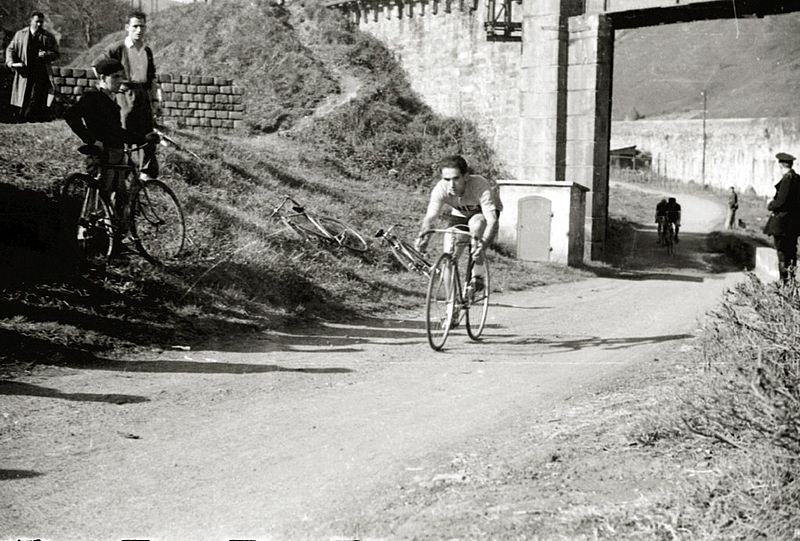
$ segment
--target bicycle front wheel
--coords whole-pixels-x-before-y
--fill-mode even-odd
[[[61,190],[61,198],[60,203],[63,226],[68,235],[68,242],[77,253],[81,261],[95,265],[104,265],[112,253],[114,240],[114,232],[111,209],[101,197],[94,178],[82,173],[71,174],[65,181]]]
[[[475,291],[471,291],[470,298],[466,302],[467,307],[466,314],[466,327],[468,336],[473,340],[479,340],[484,330],[487,318],[488,312],[490,292],[490,278],[488,264],[485,255],[482,267],[484,286],[482,290]],[[474,277],[474,267],[472,274]]]
[[[392,245],[391,249],[394,256],[400,263],[410,271],[420,272],[429,277],[431,266],[423,254],[402,240],[397,240],[396,245]]]
[[[363,253],[367,251],[367,244],[365,240],[357,230],[345,223],[337,219],[320,216],[315,216],[307,215],[308,219],[323,231],[327,233],[332,240],[338,244],[352,251]]]
[[[130,228],[138,250],[147,260],[154,264],[160,264],[179,255],[184,246],[185,238],[185,224],[184,215],[176,196],[170,188],[162,182],[157,180],[150,180],[142,183],[133,195],[131,202]]]
[[[429,344],[435,350],[439,351],[443,348],[452,327],[458,320],[458,314],[456,310],[457,280],[455,265],[450,254],[445,253],[441,255],[431,270],[426,300],[426,331]]]

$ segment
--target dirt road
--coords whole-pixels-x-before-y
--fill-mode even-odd
[[[473,343],[458,329],[444,353],[433,353],[425,342],[423,325],[417,314],[259,335],[250,340],[216,344],[203,351],[163,350],[132,359],[108,360],[99,366],[71,367],[0,386],[2,469],[0,473],[0,538],[85,539],[268,539],[385,537],[390,538],[432,535],[434,518],[410,522],[399,506],[404,486],[411,482],[459,486],[459,473],[452,468],[453,457],[474,449],[474,439],[508,438],[506,428],[536,416],[553,416],[570,400],[600,392],[613,381],[633,377],[639,367],[691,337],[701,316],[738,277],[737,273],[711,273],[701,246],[701,234],[722,220],[722,211],[703,200],[683,196],[685,235],[676,260],[658,252],[653,231],[639,232],[630,270],[575,283],[495,295],[485,342]],[[525,452],[509,443],[510,452]]]

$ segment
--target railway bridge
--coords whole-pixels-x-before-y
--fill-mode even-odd
[[[614,38],[615,30],[674,23],[725,18],[765,17],[800,10],[800,0],[481,0],[361,0],[335,0],[328,5],[345,11],[360,28],[381,40],[398,57],[415,91],[438,113],[472,120],[490,143],[512,178],[499,181],[506,210],[501,217],[500,239],[523,258],[577,264],[587,258],[603,260],[608,216],[608,158],[610,131]]]

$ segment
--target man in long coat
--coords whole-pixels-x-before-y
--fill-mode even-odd
[[[29,27],[18,31],[6,49],[6,65],[15,71],[10,102],[14,106],[20,108],[20,118],[25,121],[46,120],[49,94],[54,90],[51,81],[50,63],[59,57],[58,45],[54,35],[43,28],[45,17],[43,13],[37,11],[31,14]]]
[[[772,211],[772,215],[765,228],[765,233],[773,236],[778,259],[780,279],[785,283],[790,279],[790,272],[793,272],[797,264],[797,244],[800,233],[800,176],[793,169],[794,156],[784,153],[779,153],[775,156],[779,162],[783,173],[781,180],[775,185],[776,193],[774,197],[768,204],[768,210]]]

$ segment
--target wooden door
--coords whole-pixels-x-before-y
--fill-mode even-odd
[[[550,240],[550,234],[552,214],[552,204],[549,199],[538,196],[524,197],[518,201],[517,246],[517,257],[522,260],[535,261],[549,261],[551,249]]]

